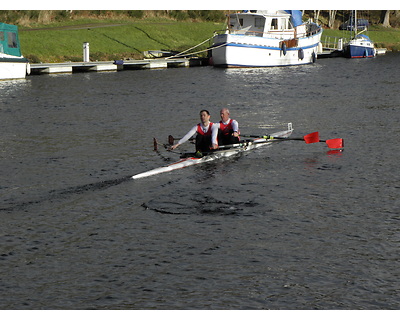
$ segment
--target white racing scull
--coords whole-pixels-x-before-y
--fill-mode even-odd
[[[190,166],[212,161],[222,158],[228,157],[247,151],[268,145],[274,142],[280,140],[274,140],[274,137],[279,138],[286,138],[290,136],[293,132],[292,123],[288,123],[288,127],[287,130],[274,133],[269,136],[269,138],[263,138],[261,137],[250,140],[241,141],[240,143],[227,146],[221,146],[219,150],[214,151],[200,158],[192,156],[188,156],[183,158],[178,161],[168,165],[157,168],[132,176],[132,179],[137,179],[172,171],[178,169],[184,168]]]

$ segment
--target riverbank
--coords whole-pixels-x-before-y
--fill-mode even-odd
[[[88,41],[90,45],[90,60],[106,61],[124,59],[142,59],[144,50],[153,50],[182,51],[195,46],[213,36],[214,31],[224,29],[224,23],[205,22],[176,21],[168,19],[147,19],[132,22],[127,20],[88,20],[74,21],[74,24],[64,25],[50,25],[31,28],[20,28],[19,32],[21,45],[24,56],[34,63],[77,61],[82,61],[83,43]],[[206,42],[195,51],[205,50],[210,43]]]
[[[60,23],[31,27],[21,27],[19,30],[22,52],[32,63],[44,63],[74,61],[82,61],[83,43],[88,41],[90,45],[90,61],[107,61],[125,59],[142,59],[144,50],[164,50],[181,52],[199,44],[213,36],[214,31],[225,29],[225,23],[209,22],[176,21],[164,18],[153,18],[134,21],[130,20],[112,20],[108,19],[100,20],[92,20],[88,19],[76,20],[71,23]],[[400,51],[400,29],[378,27],[372,26],[368,34],[379,48],[385,47],[392,51]],[[351,35],[347,31],[325,29],[322,36],[343,37],[348,39]],[[206,50],[209,45],[208,40],[201,46],[196,48],[196,51]]]

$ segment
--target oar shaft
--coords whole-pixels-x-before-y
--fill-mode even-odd
[[[270,139],[274,139],[287,140],[293,140],[304,141],[304,138],[293,138],[277,137],[271,136]]]
[[[330,148],[337,149],[342,148],[344,147],[344,143],[343,139],[339,138],[334,139],[320,140],[319,138],[319,134],[318,132],[314,132],[309,134],[308,134],[301,138],[281,137],[276,137],[267,135],[263,136],[249,135],[242,135],[242,137],[262,138],[267,139],[271,139],[271,141],[276,140],[290,140],[305,141],[307,144],[319,142],[325,142],[328,146]]]
[[[254,135],[239,135],[242,137],[258,138],[269,139],[273,139],[290,140],[297,140],[304,141],[304,138],[292,138],[286,137],[288,138],[282,137],[278,137],[267,135],[262,136]]]

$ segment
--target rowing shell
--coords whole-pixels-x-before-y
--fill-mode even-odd
[[[138,179],[175,170],[183,168],[190,166],[212,161],[219,159],[228,157],[247,151],[268,145],[279,140],[273,140],[273,137],[287,138],[293,133],[292,123],[288,123],[288,130],[271,134],[271,139],[258,138],[248,141],[247,139],[246,141],[231,145],[226,150],[222,149],[229,146],[220,146],[221,149],[213,152],[200,158],[193,157],[191,156],[183,158],[180,160],[169,165],[157,168],[132,176],[132,179]]]

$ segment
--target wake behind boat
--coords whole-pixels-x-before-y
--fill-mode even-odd
[[[212,56],[212,64],[217,67],[260,67],[283,66],[307,64],[315,62],[317,55],[317,49],[322,33],[322,28],[317,24],[310,22],[303,23],[302,18],[302,14],[300,10],[279,10],[275,11],[265,10],[246,10],[240,13],[236,13],[229,15],[228,27],[224,34],[218,34],[213,39],[213,44],[210,48]]]
[[[137,179],[172,171],[190,166],[225,158],[258,148],[269,145],[274,142],[279,140],[273,138],[287,138],[293,133],[292,123],[288,123],[288,127],[287,130],[274,133],[267,137],[260,137],[249,140],[242,141],[237,144],[226,146],[221,146],[219,150],[213,151],[201,157],[195,157],[193,153],[186,156],[178,161],[171,164],[138,174],[132,176],[132,179]]]

